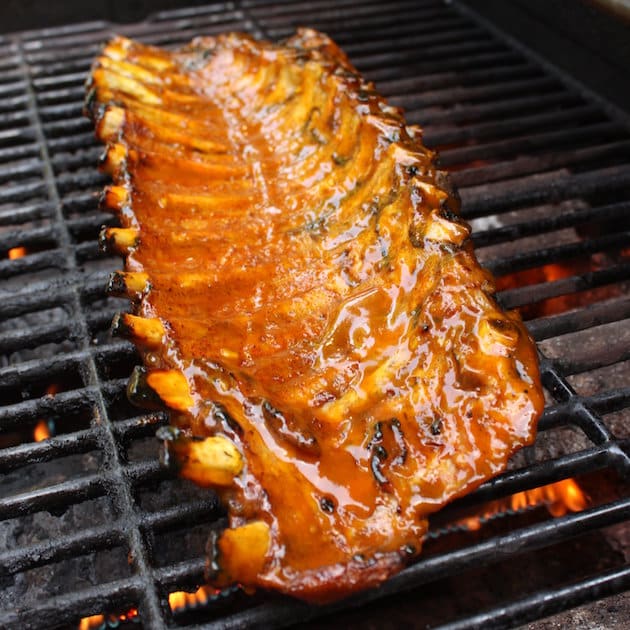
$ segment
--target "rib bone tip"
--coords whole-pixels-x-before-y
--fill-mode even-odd
[[[118,336],[132,340],[141,345],[150,348],[159,347],[162,342],[165,332],[164,326],[159,318],[147,318],[141,317],[127,313],[118,313],[113,320],[111,330],[113,335]]]
[[[103,142],[112,142],[118,140],[120,134],[123,128],[125,119],[125,110],[121,107],[109,103],[105,108],[103,113],[97,126],[97,135]]]
[[[247,587],[256,583],[257,576],[263,571],[271,542],[271,533],[269,525],[261,520],[255,520],[236,528],[231,528],[224,530],[215,542],[214,556],[211,568],[214,574],[209,576],[214,584],[222,586],[237,582]]]
[[[105,210],[120,211],[129,203],[129,194],[125,186],[111,185],[104,188],[100,201],[100,207]]]
[[[171,454],[179,464],[179,472],[181,476],[194,482],[202,487],[226,487],[232,485],[235,479],[242,471],[244,464],[242,455],[232,441],[221,435],[212,436],[204,439],[185,437],[178,430],[174,435],[172,429],[167,433],[163,430],[158,437],[164,440],[167,454],[166,461],[171,461]]]
[[[104,227],[99,234],[99,245],[102,251],[109,253],[117,253],[122,255],[126,255],[139,244],[139,232],[134,228],[126,228]]]
[[[130,272],[116,271],[110,275],[106,289],[106,292],[110,295],[118,297],[127,297],[133,300],[136,300],[143,296],[150,288],[149,278],[147,273],[141,272]]]
[[[154,391],[164,403],[169,408],[180,411],[185,411],[191,408],[194,404],[187,379],[179,370],[164,370],[158,369],[147,372],[146,383],[150,389]]]
[[[124,145],[117,143],[108,145],[108,146],[99,161],[101,170],[113,177],[117,177],[122,169],[127,156],[127,151]]]
[[[180,372],[176,370],[161,369],[149,370],[141,366],[136,366],[130,378],[127,389],[128,400],[133,404],[143,408],[156,409],[162,409],[166,407],[179,411],[184,411],[190,408],[194,403],[185,376]]]

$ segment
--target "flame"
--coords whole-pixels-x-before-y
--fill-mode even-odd
[[[51,433],[48,424],[47,420],[42,420],[37,423],[34,429],[33,434],[33,438],[35,442],[40,442],[50,437]]]
[[[53,396],[60,391],[60,387],[58,384],[54,383],[50,385],[49,385],[46,390],[46,394],[50,396]]]
[[[606,268],[595,256],[586,261],[575,261],[563,264],[550,264],[535,268],[517,272],[497,278],[496,283],[498,291],[529,285],[552,282],[572,276],[581,275]],[[618,296],[621,292],[618,287],[608,285],[549,298],[536,303],[524,305],[518,309],[525,319],[530,319],[558,314],[577,308],[585,307],[593,303]]]
[[[217,589],[207,586],[201,586],[194,592],[177,591],[169,594],[168,598],[170,607],[173,612],[180,612],[186,609],[207,604],[208,600],[218,592]]]
[[[125,613],[118,615],[110,615],[106,616],[102,614],[94,615],[82,618],[79,623],[78,630],[95,630],[103,628],[117,628],[122,623],[128,621],[135,622],[139,621],[137,609],[131,608]]]
[[[480,515],[468,517],[457,521],[456,525],[462,525],[471,531],[478,531],[483,524],[497,514],[504,514],[509,511],[518,512],[544,505],[552,516],[559,517],[571,512],[578,512],[584,510],[590,501],[574,479],[567,479],[530,490],[522,491],[508,497],[488,503]],[[193,592],[179,591],[172,592],[167,596],[172,613],[180,613],[189,609],[204,605],[220,591],[205,584]],[[106,616],[102,614],[82,618],[77,630],[93,630],[114,626],[123,621],[138,621],[138,610],[130,609],[126,614]]]
[[[105,615],[92,615],[94,616],[85,617],[81,619],[78,626],[78,630],[91,630],[95,628],[98,628],[105,623]]]
[[[54,432],[54,422],[43,419],[38,421],[33,431],[33,440],[36,442],[40,442],[50,437]],[[59,384],[53,383],[46,388],[46,395],[53,396],[60,390]]]
[[[576,482],[572,479],[567,479],[552,485],[557,487],[558,493],[553,501],[547,504],[548,511],[555,517],[559,517],[565,515],[568,511],[575,512],[583,511],[588,506],[589,502],[587,497]]]
[[[210,598],[216,595],[220,591],[208,586],[201,586],[196,591],[192,592],[179,591],[170,593],[168,599],[171,610],[175,613],[182,612],[188,609],[207,604]],[[82,618],[79,623],[78,630],[101,630],[105,628],[115,628],[121,623],[127,621],[135,622],[139,621],[139,614],[137,609],[133,608],[125,613],[118,615],[110,615],[98,614]]]
[[[7,255],[10,260],[18,259],[25,256],[27,253],[26,247],[20,246],[9,249]]]
[[[578,512],[584,510],[590,501],[574,479],[568,479],[536,488],[520,492],[500,500],[493,501],[485,505],[481,514],[464,518],[456,522],[470,531],[478,531],[483,524],[497,514],[504,514],[508,512],[521,512],[533,508],[544,505],[550,514],[555,517],[560,517],[570,512]]]

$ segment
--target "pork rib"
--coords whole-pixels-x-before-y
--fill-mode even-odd
[[[109,289],[131,297],[134,313],[119,316],[113,328],[133,339],[145,361],[130,380],[129,396],[141,405],[170,408],[172,428],[161,435],[183,475],[218,492],[229,512],[229,528],[212,534],[207,578],[218,587],[233,583],[279,590],[312,601],[327,601],[380,583],[419,553],[429,514],[503,470],[511,453],[533,440],[543,401],[534,346],[517,314],[503,312],[493,298],[493,280],[474,258],[468,226],[458,217],[458,199],[436,167],[434,154],[422,145],[420,128],[406,125],[400,110],[387,104],[327,36],[305,28],[280,46],[237,34],[197,39],[181,51],[169,52],[121,38],[111,40],[93,66],[86,109],[95,122],[97,137],[108,145],[102,165],[114,180],[104,193],[104,205],[118,214],[122,227],[103,230],[102,244],[125,255],[125,271],[114,274]]]

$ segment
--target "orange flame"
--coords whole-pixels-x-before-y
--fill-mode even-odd
[[[34,429],[33,434],[33,438],[35,442],[40,442],[50,437],[51,434],[49,429],[48,422],[44,420],[40,420],[37,424]]]
[[[206,604],[212,596],[216,595],[218,590],[208,586],[202,586],[193,592],[178,591],[170,593],[168,599],[171,610],[175,613]],[[134,608],[123,614],[107,616],[103,614],[92,615],[81,619],[78,626],[78,630],[94,630],[103,628],[108,621],[113,628],[120,622],[129,621],[134,621],[138,616],[138,611]]]
[[[170,607],[173,612],[180,612],[188,608],[193,608],[199,605],[205,605],[211,597],[219,591],[209,586],[201,586],[194,592],[179,591],[170,593],[168,597]]]
[[[85,617],[81,619],[78,626],[78,630],[91,630],[100,627],[105,621],[105,616],[101,614],[102,615],[96,615]]]
[[[109,620],[111,627],[117,627],[118,624],[127,621],[135,621],[138,617],[138,612],[136,608],[132,608],[125,613],[118,615],[111,615],[108,617],[102,614],[94,615],[82,618],[79,623],[78,630],[94,630],[98,628],[102,628]]]
[[[555,501],[552,501],[546,504],[549,512],[555,517],[559,517],[565,515],[568,511],[575,512],[582,511],[588,507],[589,501],[587,497],[576,482],[572,479],[567,479],[551,485],[556,487],[558,491]]]
[[[545,265],[537,268],[516,272],[497,278],[496,284],[498,291],[529,285],[540,284],[557,281],[572,276],[585,274],[589,272],[601,270],[605,267],[594,256],[588,260],[574,261],[569,263]],[[572,309],[582,307],[620,295],[620,288],[612,285],[608,285],[544,299],[540,302],[525,305],[518,308],[522,316],[527,319],[563,313]]]
[[[472,531],[479,530],[485,521],[489,520],[495,514],[504,513],[509,510],[516,512],[544,505],[552,516],[559,517],[569,512],[578,512],[583,510],[588,506],[589,500],[574,479],[567,479],[530,490],[523,491],[502,499],[491,502],[486,505],[482,514],[462,519],[457,522]],[[220,591],[209,586],[203,585],[193,592],[179,591],[171,592],[168,596],[168,601],[172,612],[176,613],[207,604],[210,598]],[[77,630],[94,630],[102,627],[107,620],[105,615],[100,614],[82,618]],[[114,621],[134,620],[138,615],[137,609],[131,609],[126,614],[109,617]]]
[[[36,425],[33,431],[33,440],[36,442],[40,442],[52,436],[51,426],[47,420],[41,419]],[[46,395],[53,396],[58,392],[60,388],[58,384],[54,383],[47,387],[46,391]]]
[[[463,525],[470,531],[478,531],[485,521],[489,520],[492,516],[510,511],[517,512],[544,505],[550,514],[555,517],[560,517],[570,512],[578,512],[584,510],[588,506],[589,500],[574,479],[567,479],[554,483],[517,493],[508,497],[488,503],[481,514],[462,519],[457,523]]]
[[[27,253],[26,247],[20,246],[9,249],[7,255],[10,260],[18,259],[25,256]]]
[[[50,396],[53,396],[60,391],[60,387],[58,384],[54,383],[50,385],[49,385],[46,390],[46,394]]]

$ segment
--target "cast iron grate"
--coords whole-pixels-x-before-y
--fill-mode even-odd
[[[377,590],[320,610],[276,596],[245,597],[233,592],[218,594],[192,621],[171,614],[167,593],[201,584],[204,561],[196,526],[218,519],[222,512],[211,494],[190,488],[160,468],[152,435],[165,420],[160,414],[140,415],[125,402],[125,383],[137,357],[131,345],[108,338],[109,321],[126,304],[102,295],[107,276],[120,263],[97,252],[96,235],[112,218],[99,210],[95,194],[104,182],[94,167],[100,150],[81,111],[85,76],[102,43],[115,31],[163,46],[181,45],[197,35],[241,29],[272,40],[284,37],[303,24],[328,32],[379,90],[408,111],[408,121],[424,125],[426,143],[437,148],[461,191],[465,216],[475,224],[478,253],[499,277],[519,272],[518,282],[500,293],[506,307],[523,307],[531,331],[539,343],[549,403],[541,423],[541,441],[560,429],[578,434],[577,446],[560,451],[536,444],[505,474],[458,503],[470,506],[565,478],[604,470],[624,476],[630,471],[628,423],[630,388],[622,376],[629,366],[630,270],[630,125],[624,116],[495,31],[463,5],[432,1],[323,0],[318,2],[230,2],[160,13],[141,24],[118,26],[97,22],[15,34],[0,38],[0,337],[0,584],[0,626],[8,628],[76,627],[82,616],[138,608],[141,627],[278,627],[380,602],[458,573],[507,560],[630,519],[630,499],[626,494],[557,520],[543,520],[428,555]],[[574,582],[537,586],[523,597],[512,596],[459,621],[447,618],[448,627],[508,627],[629,588],[630,568],[622,563],[589,573]],[[54,421],[56,436],[33,442],[32,429],[43,419]],[[72,565],[82,580],[64,591],[64,566]],[[172,535],[182,546],[169,554],[160,543]],[[565,270],[557,278],[539,275],[551,264]],[[553,312],[546,308],[561,299],[573,300]],[[71,527],[57,524],[71,512]],[[29,527],[39,528],[36,536],[26,537]],[[53,566],[47,579],[37,572]],[[583,383],[580,375],[596,375]]]

